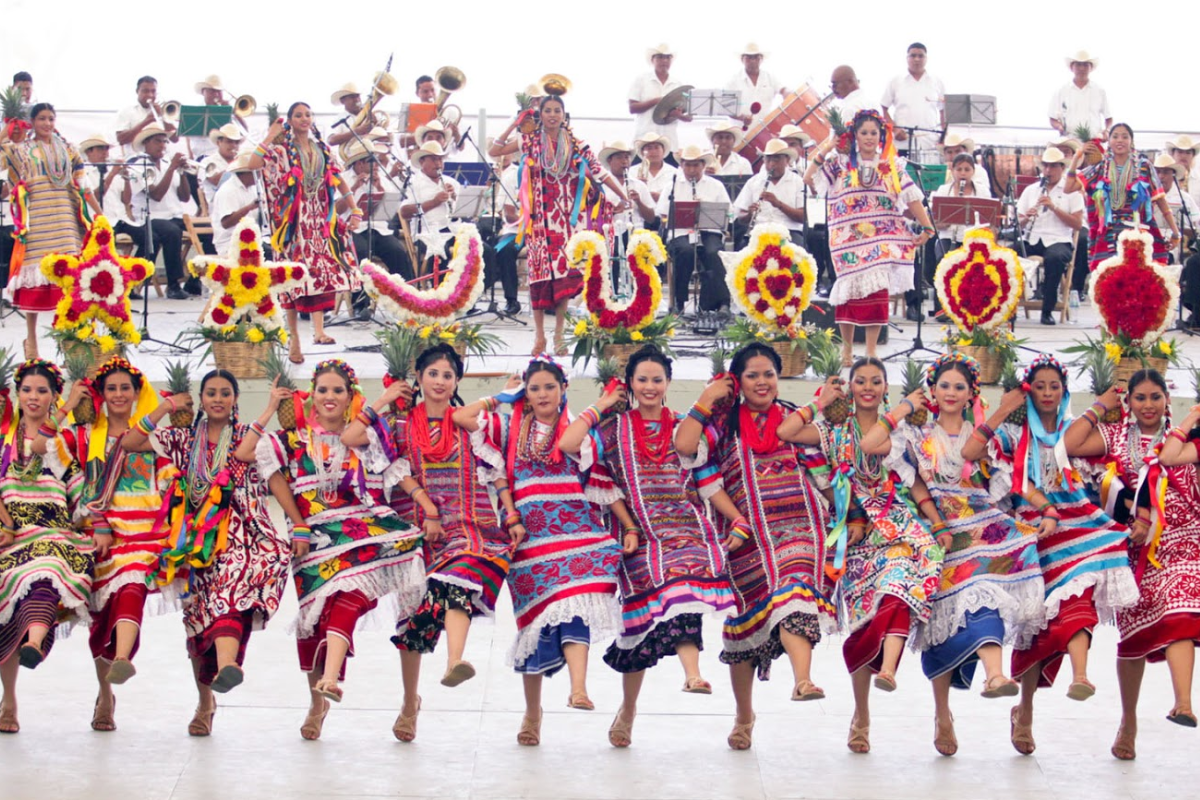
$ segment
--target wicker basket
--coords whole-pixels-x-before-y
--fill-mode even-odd
[[[74,355],[82,350],[91,365],[88,370],[87,377],[94,378],[100,367],[112,357],[126,357],[125,347],[123,343],[118,345],[114,350],[102,351],[99,345],[93,342],[82,342],[77,341],[63,342],[63,355]]]
[[[1136,372],[1144,368],[1153,369],[1164,375],[1168,366],[1168,360],[1164,358],[1147,358],[1144,367],[1140,358],[1121,358],[1114,371],[1114,377],[1118,385],[1124,388],[1128,388],[1128,381]]]
[[[266,374],[265,368],[261,362],[268,355],[268,348],[276,345],[266,342],[253,343],[245,342],[213,341],[212,348],[215,362],[218,369],[226,370],[239,379],[249,379],[264,378]]]
[[[998,356],[984,347],[972,346],[953,345],[953,350],[974,359],[979,364],[979,378],[981,384],[998,384],[1001,371],[1001,363]]]
[[[780,377],[794,377],[803,375],[807,368],[808,362],[808,353],[804,347],[793,347],[792,342],[772,342],[771,346],[779,356],[782,363]]]
[[[608,344],[603,346],[601,352],[602,359],[613,359],[623,371],[632,355],[642,348],[643,345],[634,343],[629,344]]]

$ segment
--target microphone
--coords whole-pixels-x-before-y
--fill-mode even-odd
[[[959,178],[958,184],[959,196],[962,196],[965,192],[965,187],[966,183],[965,179]]]
[[[472,126],[468,126],[467,130],[460,137],[460,142],[464,142],[468,140],[471,132]]]
[[[346,126],[351,118],[348,114],[342,118],[334,123],[331,127],[334,128]]]

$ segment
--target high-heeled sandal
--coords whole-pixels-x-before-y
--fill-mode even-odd
[[[517,741],[520,746],[538,746],[540,743],[540,728],[543,715],[539,707],[539,715],[536,720],[530,719],[527,714],[523,717],[520,729],[517,735]]]
[[[20,729],[17,713],[10,708],[0,711],[0,734],[14,734],[19,733]]]
[[[449,687],[455,687],[472,678],[476,675],[476,671],[472,664],[464,660],[461,660],[449,667],[441,680],[441,685]]]
[[[1001,697],[1011,697],[1019,694],[1019,685],[1016,681],[1001,674],[993,676],[986,681],[984,690],[981,692],[981,696],[988,699],[993,699]]]
[[[935,734],[934,745],[936,750],[943,756],[952,756],[956,754],[958,748],[958,744],[954,729],[953,721],[953,717],[951,716],[948,735],[944,735],[942,726],[939,720],[935,716]]]
[[[1123,725],[1118,730],[1116,737],[1110,751],[1114,758],[1121,760],[1133,760],[1136,758],[1135,737],[1127,735]]]
[[[416,709],[412,715],[407,716],[401,711],[396,720],[393,726],[392,731],[396,739],[402,742],[411,742],[415,740],[417,728],[417,720],[421,707],[421,697],[417,696]]]
[[[293,339],[289,349],[289,353],[288,357],[290,362],[294,364],[304,364],[305,359],[301,351],[300,345],[297,339]]]
[[[826,695],[822,689],[814,684],[811,680],[805,679],[798,682],[794,688],[791,697],[791,701],[810,701],[824,699]]]
[[[114,732],[117,728],[115,721],[115,711],[116,699],[114,695],[112,701],[112,705],[107,713],[102,714],[100,711],[100,698],[98,697],[95,703],[93,717],[91,721],[91,727],[94,731],[101,732]]]
[[[244,679],[244,671],[237,665],[231,664],[221,668],[216,676],[210,684],[212,691],[220,693],[226,693],[242,683]]]
[[[194,715],[188,726],[188,735],[195,737],[205,737],[211,735],[213,721],[218,707],[214,704],[213,707],[206,711],[198,707],[194,713]]]
[[[1032,724],[1023,724],[1019,722],[1020,706],[1014,706],[1010,713],[1010,740],[1015,750],[1023,755],[1030,755],[1035,751],[1036,745],[1032,733]]]
[[[323,706],[322,711],[318,714],[311,714],[307,715],[300,731],[302,738],[309,741],[315,741],[320,738],[323,728],[324,721],[331,707],[329,701],[321,696]]]
[[[317,682],[313,688],[314,692],[331,701],[340,703],[344,694],[342,688],[338,685],[336,680],[322,678]]]
[[[739,723],[735,721],[733,728],[727,738],[727,744],[731,749],[739,751],[751,749],[752,743],[752,736],[753,730],[756,720],[756,714],[752,714],[751,722],[745,723]]]
[[[595,705],[590,699],[585,691],[579,691],[570,694],[567,705],[568,708],[591,711],[595,709]]]
[[[874,687],[885,692],[894,692],[897,688],[897,683],[893,673],[885,671],[881,671],[874,676]]]
[[[106,676],[106,682],[115,685],[121,685],[136,675],[136,668],[130,660],[126,658],[117,658],[112,661]]]
[[[866,754],[870,752],[869,732],[870,728],[869,724],[864,726],[857,725],[857,716],[852,716],[847,744],[849,750],[857,754]]]
[[[629,747],[632,740],[632,728],[635,720],[625,720],[622,715],[624,711],[623,704],[619,709],[615,718],[608,731],[608,738],[610,743],[613,747],[622,748]]]

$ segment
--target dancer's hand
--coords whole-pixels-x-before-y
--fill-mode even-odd
[[[302,539],[293,539],[291,550],[293,558],[302,558],[308,555],[310,548],[310,542]]]
[[[423,525],[423,530],[425,541],[431,543],[438,541],[444,533],[441,523],[439,519],[435,519],[425,518]]]

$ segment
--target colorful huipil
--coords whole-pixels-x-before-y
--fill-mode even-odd
[[[879,671],[884,638],[889,635],[908,636],[912,628],[928,623],[932,613],[931,599],[938,587],[943,551],[919,519],[906,491],[883,457],[865,454],[860,445],[862,434],[857,418],[853,416],[837,427],[821,419],[816,423],[822,452],[828,465],[828,473],[813,471],[820,484],[831,483],[836,497],[840,494],[849,498],[866,516],[867,532],[857,544],[846,546],[844,572],[839,579],[838,596],[843,626],[850,634],[842,649],[850,672],[866,667]]]
[[[471,434],[453,424],[451,416],[430,420],[424,403],[420,403],[407,418],[393,418],[390,428],[382,417],[368,430],[367,467],[382,474],[387,489],[400,492],[399,482],[410,475],[425,491],[438,510],[443,534],[434,542],[424,543],[427,588],[418,608],[400,614],[392,641],[401,649],[424,653],[433,651],[443,629],[447,610],[492,616],[509,567],[511,539],[502,529],[487,488],[504,474],[480,459],[472,447]],[[414,504],[415,522],[423,528],[425,516],[419,503]]]
[[[249,430],[248,424],[233,424],[225,448],[211,442],[204,420],[192,428],[157,428],[148,438],[156,454],[170,464],[185,496],[185,511],[194,514],[222,471],[227,471],[232,494],[223,513],[227,532],[224,548],[215,551],[210,565],[189,567],[183,577],[189,584],[183,603],[188,655],[200,662],[200,682],[210,683],[217,673],[215,638],[226,636],[239,639],[238,665],[244,663],[245,652],[251,632],[263,629],[277,611],[287,583],[291,547],[286,535],[271,522],[266,483],[253,463],[243,463],[232,456]]]
[[[996,506],[1007,494],[1008,482],[989,483],[986,463],[966,461],[960,452],[974,430],[966,421],[958,435],[950,434],[933,420],[920,428],[906,424],[892,434],[892,451],[888,463],[907,486],[919,475],[925,483],[953,540],[944,557],[938,589],[933,598],[932,613],[928,622],[918,627],[911,645],[922,654],[922,667],[929,679],[952,672],[952,686],[968,689],[978,660],[976,649],[990,643],[1028,642],[1041,626],[1044,589],[1038,557],[1036,527],[1008,515]]]
[[[1117,651],[1118,658],[1146,658],[1152,662],[1165,659],[1165,648],[1174,641],[1189,640],[1200,642],[1200,481],[1194,464],[1166,468],[1158,464],[1157,453],[1168,426],[1166,422],[1156,436],[1143,435],[1136,423],[1100,424],[1097,428],[1105,442],[1109,474],[1101,478],[1102,495],[1114,498],[1120,488],[1117,481],[1148,493],[1151,500],[1151,538],[1144,546],[1130,545],[1130,556],[1140,595],[1137,604],[1116,613],[1120,639]],[[1200,438],[1191,442],[1200,446]]]
[[[292,560],[292,571],[299,599],[299,614],[296,625],[301,669],[308,672],[323,664],[326,635],[332,631],[350,641],[349,655],[354,655],[353,632],[365,613],[375,608],[382,598],[395,599],[401,616],[412,612],[425,589],[420,531],[394,514],[382,501],[383,479],[363,464],[370,458],[340,443],[340,435],[311,424],[293,431],[279,431],[261,439],[256,448],[258,471],[265,482],[278,472],[286,476],[301,515],[312,530],[309,554]]]
[[[12,544],[0,551],[0,662],[5,661],[21,647],[31,624],[43,624],[51,629],[41,645],[42,658],[49,654],[59,625],[91,624],[88,608],[94,566],[92,537],[75,530],[72,519],[83,490],[83,473],[72,460],[56,473],[42,457],[29,452],[34,433],[15,420],[5,437],[0,464],[0,499],[15,525],[16,536]]]
[[[169,479],[154,453],[128,453],[120,446],[122,436],[110,436],[107,416],[101,410],[95,423],[62,428],[55,440],[48,442],[45,460],[57,474],[64,471],[67,464],[81,465],[84,478],[83,494],[75,509],[75,524],[91,526],[94,532],[110,532],[114,539],[105,558],[96,560],[90,604],[93,618],[90,641],[93,658],[113,659],[115,654],[115,625],[122,620],[139,624],[139,634],[130,657],[136,653],[140,642],[140,628],[148,595],[160,591],[152,575],[166,546],[166,528],[160,520],[164,486]],[[153,603],[151,613],[162,613],[177,606],[172,602],[163,603]]]
[[[534,310],[549,310],[582,290],[582,274],[568,264],[565,250],[567,241],[577,229],[592,227],[592,214],[604,201],[599,189],[600,166],[587,145],[575,137],[565,124],[554,138],[541,129],[522,135],[518,200],[521,213],[521,229],[527,237],[527,270]],[[597,206],[594,210],[587,205],[594,200]]]
[[[1147,225],[1153,240],[1153,259],[1167,264],[1169,249],[1154,218],[1153,202],[1165,194],[1153,166],[1147,157],[1140,153],[1131,153],[1124,167],[1117,167],[1110,150],[1098,164],[1079,170],[1078,178],[1083,185],[1083,192],[1087,202],[1089,254],[1090,269],[1094,271],[1101,261],[1111,257],[1116,253],[1118,236],[1125,227],[1132,226],[1134,213],[1138,214],[1140,224]]]
[[[637,551],[624,557],[619,578],[622,592],[622,633],[604,655],[605,662],[618,671],[626,673],[648,669],[664,656],[674,655],[678,644],[689,641],[702,648],[701,624],[704,613],[733,611],[736,607],[723,547],[715,527],[706,514],[693,470],[683,466],[672,441],[677,415],[663,407],[659,420],[644,420],[637,408],[608,418],[592,434],[598,458],[606,464],[640,532]]]
[[[589,439],[579,462],[565,456],[555,445],[556,427],[537,421],[521,399],[514,405],[512,414],[480,412],[479,431],[471,437],[477,456],[505,473],[527,535],[513,554],[507,581],[512,598],[518,633],[507,658],[519,672],[552,675],[565,664],[561,645],[568,643],[588,644],[615,637],[621,628],[617,577],[622,558],[621,548],[604,518],[602,507],[619,498],[603,466],[591,463],[595,455]]]
[[[1038,538],[1038,553],[1045,589],[1044,614],[1045,626],[1027,646],[1013,650],[1011,675],[1015,678],[1040,664],[1039,686],[1051,686],[1060,668],[1067,644],[1080,630],[1090,632],[1099,623],[1114,621],[1117,612],[1136,603],[1139,594],[1128,559],[1128,530],[1090,502],[1081,474],[1068,460],[1061,434],[1070,424],[1070,414],[1061,412],[1059,429],[1046,433],[1030,398],[1027,402],[1028,422],[1019,426],[1008,422],[1000,426],[988,446],[992,463],[1013,465],[1013,469],[1002,469],[993,474],[992,483],[1010,483],[1016,516],[1033,526],[1040,524],[1041,512],[1022,497],[1022,485],[1029,484],[1041,490],[1060,516],[1054,533]]]
[[[740,404],[736,429],[731,429],[727,414],[715,414],[705,428],[695,460],[700,466],[697,475],[700,494],[706,498],[723,488],[752,528],[751,538],[727,556],[738,612],[726,618],[723,628],[723,650],[719,659],[726,664],[752,660],[761,679],[768,680],[772,661],[784,653],[780,629],[818,643],[822,633],[836,629],[835,585],[824,569],[826,556],[827,514],[808,470],[825,465],[819,450],[783,442],[776,435],[777,426],[792,408],[777,401],[768,412],[755,412]],[[721,516],[717,524],[722,540],[730,534],[730,522]]]
[[[340,170],[323,142],[313,136],[311,159],[289,136],[287,145],[270,145],[265,148],[263,176],[266,195],[271,211],[275,233],[272,243],[275,252],[289,261],[304,263],[306,270],[303,286],[280,298],[290,307],[294,302],[300,311],[331,310],[336,292],[356,290],[359,286],[358,274],[349,268],[354,264],[353,251],[345,245],[346,230],[333,212],[337,196],[336,187],[341,183]]]

